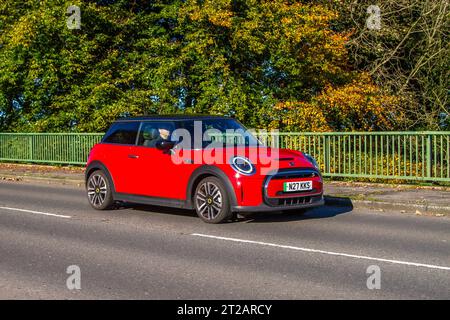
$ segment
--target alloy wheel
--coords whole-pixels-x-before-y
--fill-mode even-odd
[[[107,185],[105,179],[101,175],[97,174],[93,174],[89,179],[87,188],[88,196],[90,202],[93,206],[98,207],[99,207],[104,203],[107,196]]]
[[[218,186],[212,182],[208,181],[203,183],[202,183],[198,189],[195,199],[198,213],[208,220],[212,220],[218,216],[222,210],[223,202],[223,196]]]

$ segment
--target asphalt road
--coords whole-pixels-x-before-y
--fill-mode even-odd
[[[31,184],[16,182],[0,182],[0,299],[267,299],[450,299],[450,219],[445,217],[424,217],[392,212],[360,211],[349,208],[325,207],[312,210],[305,215],[272,213],[258,214],[234,223],[211,225],[201,222],[193,212],[144,206],[129,206],[115,210],[101,212],[91,209],[81,188]],[[67,267],[77,265],[81,273],[81,289],[69,290],[65,284],[68,278]],[[380,268],[380,289],[367,289],[367,268],[373,264]]]

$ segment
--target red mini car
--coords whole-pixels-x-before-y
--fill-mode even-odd
[[[235,119],[216,116],[155,116],[119,119],[109,129],[100,143],[96,144],[90,152],[85,173],[87,196],[92,207],[100,210],[112,208],[116,202],[129,202],[190,209],[194,209],[202,220],[209,223],[219,223],[231,219],[236,212],[274,211],[298,209],[323,205],[323,186],[322,177],[316,162],[312,157],[302,152],[265,146],[241,124]]]

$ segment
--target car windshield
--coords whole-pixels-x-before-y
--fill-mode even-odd
[[[250,146],[259,146],[260,143],[256,137],[251,133],[240,123],[234,119],[225,119],[220,118],[216,119],[203,119],[187,121],[183,121],[182,128],[187,130],[191,136],[191,143],[194,148],[219,147]]]

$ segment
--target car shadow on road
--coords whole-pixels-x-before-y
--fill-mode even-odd
[[[327,206],[329,205],[314,208],[306,210],[292,210],[280,212],[260,213],[254,213],[239,219],[241,221],[249,223],[264,223],[285,222],[305,220],[316,219],[321,219],[330,218],[334,217],[338,215],[350,213],[353,209],[353,206],[351,204],[347,206]]]
[[[129,203],[121,203],[114,209],[119,210],[127,209],[132,210],[138,212],[150,212],[175,215],[190,217],[197,217],[196,211],[192,210],[184,209],[168,207],[141,204]]]
[[[314,219],[322,219],[334,217],[338,215],[349,213],[354,209],[351,201],[341,202],[340,205],[327,205],[309,209],[292,210],[269,212],[261,212],[238,215],[235,220],[229,222],[261,223],[285,222],[294,221]],[[122,204],[117,207],[118,210],[125,209],[130,209],[139,212],[152,212],[175,215],[189,217],[197,217],[196,211],[192,210],[148,205],[125,203],[127,204]]]

